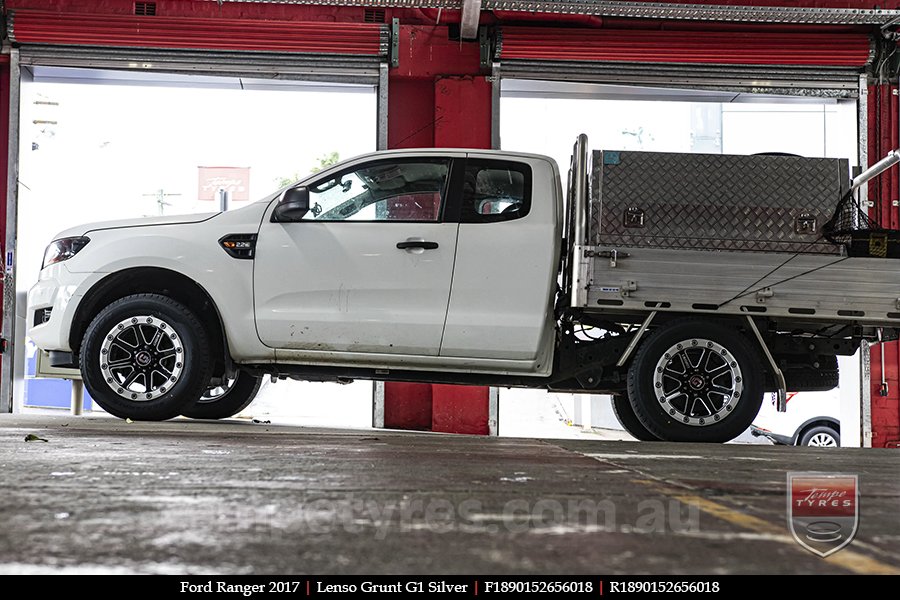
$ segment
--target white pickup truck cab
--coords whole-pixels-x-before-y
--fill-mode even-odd
[[[236,413],[251,400],[264,373],[325,380],[366,376],[385,378],[399,372],[425,380],[440,372],[449,380],[478,381],[478,374],[541,379],[550,375],[553,364],[556,324],[553,308],[557,290],[562,217],[560,179],[556,164],[547,157],[486,151],[420,150],[377,153],[352,159],[242,209],[230,212],[88,224],[61,232],[47,250],[39,281],[29,293],[28,336],[59,365],[79,365],[94,400],[112,414],[133,419],[167,419],[181,414],[214,418]],[[208,388],[220,396],[201,396]]]
[[[835,255],[810,255],[791,262],[784,253],[757,246],[746,253],[705,248],[647,249],[626,239],[604,247],[600,182],[591,189],[587,140],[582,136],[576,146],[565,202],[558,166],[549,157],[511,152],[463,150],[410,150],[381,152],[347,160],[242,209],[220,213],[90,224],[62,231],[48,247],[39,280],[29,293],[28,334],[55,366],[78,366],[93,398],[107,411],[122,418],[160,420],[174,417],[225,418],[250,404],[264,375],[323,381],[373,379],[531,387],[614,395],[616,411],[625,428],[642,440],[727,441],[744,431],[757,414],[764,391],[826,390],[837,385],[836,354],[853,354],[862,339],[893,336],[900,289],[883,289],[874,310],[850,309],[851,293],[829,287],[831,296],[810,294],[808,285],[895,261],[873,258],[850,258],[830,272]],[[654,213],[626,204],[625,227],[653,224]],[[756,302],[727,300],[746,284],[755,291],[754,279],[765,280]],[[602,157],[607,171],[628,166],[627,155]],[[853,284],[869,298],[872,286]],[[765,166],[790,158],[765,157]]]

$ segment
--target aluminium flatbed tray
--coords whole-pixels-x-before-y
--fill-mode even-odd
[[[642,313],[654,310],[668,312],[776,317],[784,320],[821,321],[825,324],[854,323],[891,327],[900,327],[900,260],[877,258],[849,257],[837,255],[643,248],[617,245],[613,246],[586,246],[579,251],[582,273],[577,303],[585,309],[607,312]]]

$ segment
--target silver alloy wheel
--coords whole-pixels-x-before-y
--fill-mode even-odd
[[[197,403],[208,403],[217,401],[230,392],[238,378],[234,377],[232,378],[228,378],[220,385],[207,388],[203,393]]]
[[[726,348],[716,342],[697,338],[676,343],[663,353],[656,365],[653,376],[654,392],[664,411],[682,423],[693,426],[707,426],[717,423],[730,414],[740,400],[744,381],[739,364]]]
[[[831,434],[824,432],[820,432],[813,435],[808,441],[807,446],[826,447],[837,447],[837,441]]]
[[[121,397],[136,401],[148,401],[163,394],[178,382],[184,369],[184,354],[181,340],[174,328],[162,319],[148,315],[141,315],[124,319],[110,329],[104,338],[100,351],[101,372],[107,385]]]

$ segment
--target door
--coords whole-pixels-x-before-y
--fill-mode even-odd
[[[272,348],[342,352],[438,355],[448,305],[458,225],[443,222],[443,210],[449,179],[451,159],[426,157],[378,159],[331,172],[308,184],[310,210],[297,222],[274,223],[267,217],[260,228],[254,271],[255,311],[259,338]]]
[[[535,372],[547,371],[551,366],[541,356],[546,354],[552,343],[554,321],[553,306],[559,262],[559,176],[552,162],[543,159],[523,158],[471,153],[465,167],[459,202],[454,203],[460,225],[452,292],[440,356],[531,361]]]

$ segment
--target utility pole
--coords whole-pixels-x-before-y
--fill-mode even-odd
[[[159,214],[163,215],[166,206],[171,206],[171,203],[167,202],[165,198],[179,196],[183,194],[177,193],[166,193],[162,187],[154,193],[148,194],[143,194],[144,197],[155,197],[158,206]]]
[[[223,188],[217,189],[216,195],[219,201],[219,210],[223,212],[227,211],[229,207],[231,198],[231,192]]]

